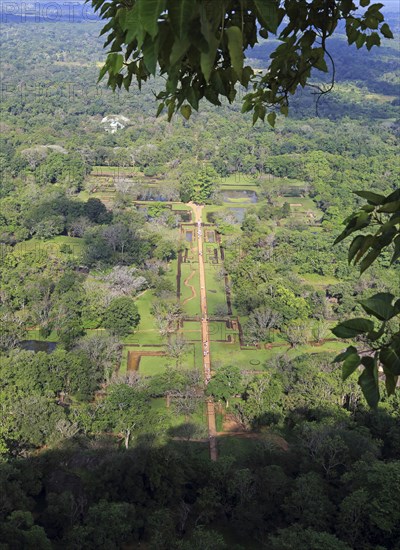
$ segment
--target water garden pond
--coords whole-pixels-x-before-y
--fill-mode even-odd
[[[229,207],[225,209],[232,213],[236,219],[238,223],[239,223],[243,222],[246,212],[247,208],[245,207]],[[217,217],[217,212],[208,212],[206,215],[207,222],[212,224],[216,223]]]
[[[35,353],[39,352],[43,352],[50,353],[56,348],[57,342],[51,342],[35,340],[27,340],[21,342],[20,346],[23,350],[34,351]]]
[[[256,191],[246,190],[226,190],[221,192],[223,202],[230,203],[240,202],[245,203],[243,202],[253,203],[253,204],[258,202],[258,197]]]
[[[240,207],[232,207],[228,209],[234,214],[239,223],[243,222],[245,216],[246,210],[246,208]]]

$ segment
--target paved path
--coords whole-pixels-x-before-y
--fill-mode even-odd
[[[203,206],[190,203],[188,204],[194,211],[196,226],[198,247],[200,290],[201,311],[202,319],[201,323],[202,329],[203,372],[206,386],[211,378],[211,370],[210,349],[208,316],[206,290],[206,285],[204,261],[204,230],[202,220],[202,212]],[[218,454],[216,436],[216,429],[215,410],[213,401],[210,398],[207,402],[207,413],[210,453],[211,460],[217,460]]]

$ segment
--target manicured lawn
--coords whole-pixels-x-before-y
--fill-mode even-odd
[[[144,376],[152,376],[162,374],[166,371],[169,358],[165,356],[142,356],[140,360],[139,367],[139,373]]]
[[[263,370],[266,362],[274,356],[280,355],[287,350],[284,348],[274,348],[270,350],[260,349],[261,350],[245,349],[241,350],[236,338],[236,343],[224,343],[211,341],[211,357],[212,367],[214,368],[221,365],[227,365],[236,366],[243,370]]]
[[[183,327],[181,331],[182,334],[187,341],[196,343],[201,341],[201,329],[200,322],[196,321],[183,321]]]
[[[55,331],[51,331],[50,335],[46,338],[40,335],[40,333],[39,329],[35,329],[29,330],[28,328],[25,340],[34,340],[50,342],[57,342],[58,340],[58,336],[56,332]]]
[[[256,181],[256,179],[249,175],[243,173],[238,172],[222,177],[220,180],[220,184],[221,188],[226,189],[227,187],[236,188],[245,188],[247,189],[252,188],[252,190],[257,190],[258,188]]]
[[[250,346],[249,349],[240,349],[240,345],[237,341],[233,344],[227,343],[216,342],[211,340],[211,359],[213,367],[223,365],[228,365],[237,366],[243,370],[264,370],[268,367],[268,363],[272,358],[284,355],[292,358],[302,354],[313,354],[325,352],[338,353],[347,346],[341,341],[326,342],[322,345],[313,345],[309,344],[292,348],[288,345],[284,345],[277,347],[273,347],[270,349],[252,349]]]
[[[83,239],[65,236],[58,236],[51,239],[43,240],[33,238],[29,240],[19,243],[15,246],[14,251],[21,253],[29,253],[33,251],[39,251],[43,250],[49,253],[53,253],[58,255],[67,256],[67,254],[60,251],[60,247],[63,245],[68,245],[71,249],[73,256],[77,257],[81,255],[83,248]]]
[[[322,211],[318,209],[314,201],[310,198],[304,197],[306,198],[300,197],[280,197],[277,202],[281,205],[286,202],[290,204],[298,205],[302,206],[290,206],[293,213],[299,212],[303,212],[312,211],[314,214],[322,216]]]
[[[238,332],[232,329],[228,329],[225,322],[217,321],[209,321],[209,333],[211,341],[217,341],[221,340],[226,341],[227,337],[231,335],[235,341],[238,341]]]
[[[181,431],[182,426],[190,424],[193,428],[192,436],[196,438],[207,438],[207,420],[205,404],[203,401],[200,401],[194,413],[186,417],[182,414],[177,414],[177,413],[172,400],[169,408],[166,407],[166,398],[160,397],[162,398],[155,398],[151,400],[151,407],[154,412],[167,413],[167,439],[177,437],[185,437],[185,432]]]
[[[157,356],[142,355],[140,359],[139,368],[139,373],[144,376],[151,376],[165,372],[167,364],[175,365],[175,360],[167,356]],[[181,358],[181,364],[183,369],[195,369],[202,370],[202,353],[200,337],[200,331],[198,334],[198,342],[190,342],[194,335],[183,332],[183,334],[188,341],[188,352]],[[124,373],[127,369],[128,352],[131,351],[144,353],[154,351],[164,351],[164,342],[160,338],[159,342],[152,347],[149,344],[144,347],[142,339],[138,338],[139,345],[133,346],[125,345],[123,349],[120,368],[120,372]]]
[[[251,439],[241,438],[233,436],[224,436],[218,438],[218,445],[219,455],[222,459],[222,457],[233,456],[238,462],[245,461],[250,455],[254,453],[255,448],[260,445],[259,441],[256,439]]]
[[[226,294],[224,288],[224,280],[217,279],[217,275],[223,264],[215,265],[205,263],[206,267],[205,271],[206,277],[207,299],[207,303],[208,309],[210,316],[215,315],[217,308],[222,306],[226,308],[227,303],[226,300]]]
[[[151,290],[147,290],[140,295],[135,301],[137,307],[140,315],[140,322],[138,327],[138,331],[142,331],[155,330],[157,329],[154,316],[151,313],[151,308],[156,298]]]
[[[314,274],[310,274],[300,274],[299,277],[309,284],[316,288],[323,288],[332,285],[336,284],[340,281],[333,276],[325,276],[313,273]]]
[[[151,313],[151,307],[156,298],[151,290],[147,290],[140,295],[135,301],[140,315],[140,322],[137,330],[121,340],[126,345],[132,344],[151,345],[158,346],[163,344],[164,342],[160,334],[156,324],[155,319]]]
[[[137,175],[141,173],[140,172],[137,167],[130,167],[110,166],[93,166],[92,171],[90,175],[103,174],[101,173],[113,174],[117,175],[118,174],[122,174],[126,175],[133,174]]]
[[[198,263],[181,263],[181,283],[180,287],[181,293],[181,303],[185,313],[189,316],[195,316],[200,315],[200,291],[199,274]],[[197,295],[193,296],[192,289],[184,284],[185,280],[194,272],[194,273],[188,282],[189,285],[194,287],[196,294]],[[188,301],[184,303],[186,299]]]
[[[170,261],[168,266],[168,270],[164,276],[165,279],[169,281],[173,290],[174,295],[176,296],[177,288],[177,271],[178,261],[179,260],[175,259],[171,261]]]

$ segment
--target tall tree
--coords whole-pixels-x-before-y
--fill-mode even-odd
[[[335,70],[333,60],[328,50],[328,40],[334,33],[340,23],[345,23],[348,43],[360,48],[365,45],[368,50],[381,43],[381,37],[394,38],[381,12],[382,4],[369,5],[371,0],[314,0],[310,1],[302,0],[212,0],[136,0],[127,5],[117,0],[92,0],[93,7],[108,21],[102,32],[108,35],[105,46],[111,45],[111,50],[100,73],[100,79],[108,73],[108,83],[113,89],[124,86],[128,90],[134,77],[140,84],[158,71],[167,78],[165,88],[156,96],[160,102],[158,113],[167,108],[169,120],[178,109],[186,119],[190,117],[192,109],[198,110],[200,99],[205,98],[215,105],[221,105],[220,96],[232,103],[237,93],[236,85],[240,84],[246,88],[252,85],[253,91],[243,98],[243,111],[254,111],[253,120],[264,119],[269,108],[268,122],[274,124],[277,110],[286,115],[288,110],[289,96],[294,94],[299,86],[306,86],[314,69],[327,73],[331,67],[332,84],[317,91],[324,93],[333,86]],[[245,64],[246,54],[261,39],[268,39],[271,35],[282,43],[271,54],[271,62],[267,70],[261,73]]]
[[[140,318],[136,305],[129,297],[121,297],[113,300],[105,312],[104,317],[103,326],[109,330],[114,335],[122,337],[127,336],[139,324]]]

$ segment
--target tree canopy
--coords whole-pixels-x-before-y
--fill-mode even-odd
[[[159,102],[158,114],[167,109],[169,120],[177,110],[188,120],[193,109],[198,110],[200,100],[204,98],[215,105],[220,105],[222,97],[232,102],[238,93],[237,84],[253,90],[244,97],[242,111],[253,111],[253,122],[266,117],[269,123],[274,126],[277,110],[286,115],[288,111],[289,98],[299,87],[314,86],[323,94],[332,87],[335,75],[334,61],[328,50],[328,40],[344,22],[348,43],[360,48],[366,46],[368,50],[381,43],[381,37],[394,38],[392,33],[381,12],[382,4],[370,4],[370,0],[311,0],[134,0],[128,4],[119,1],[91,0],[93,7],[107,23],[101,31],[108,36],[104,46],[110,48],[99,78],[108,74],[108,85],[114,89],[125,87],[128,91],[134,78],[139,86],[158,72],[165,77],[165,88],[156,95]],[[246,53],[260,41],[274,37],[280,42],[270,56],[271,61],[267,70],[256,70],[246,63]],[[313,68],[326,73],[331,71],[332,83],[322,88],[309,82]]]

